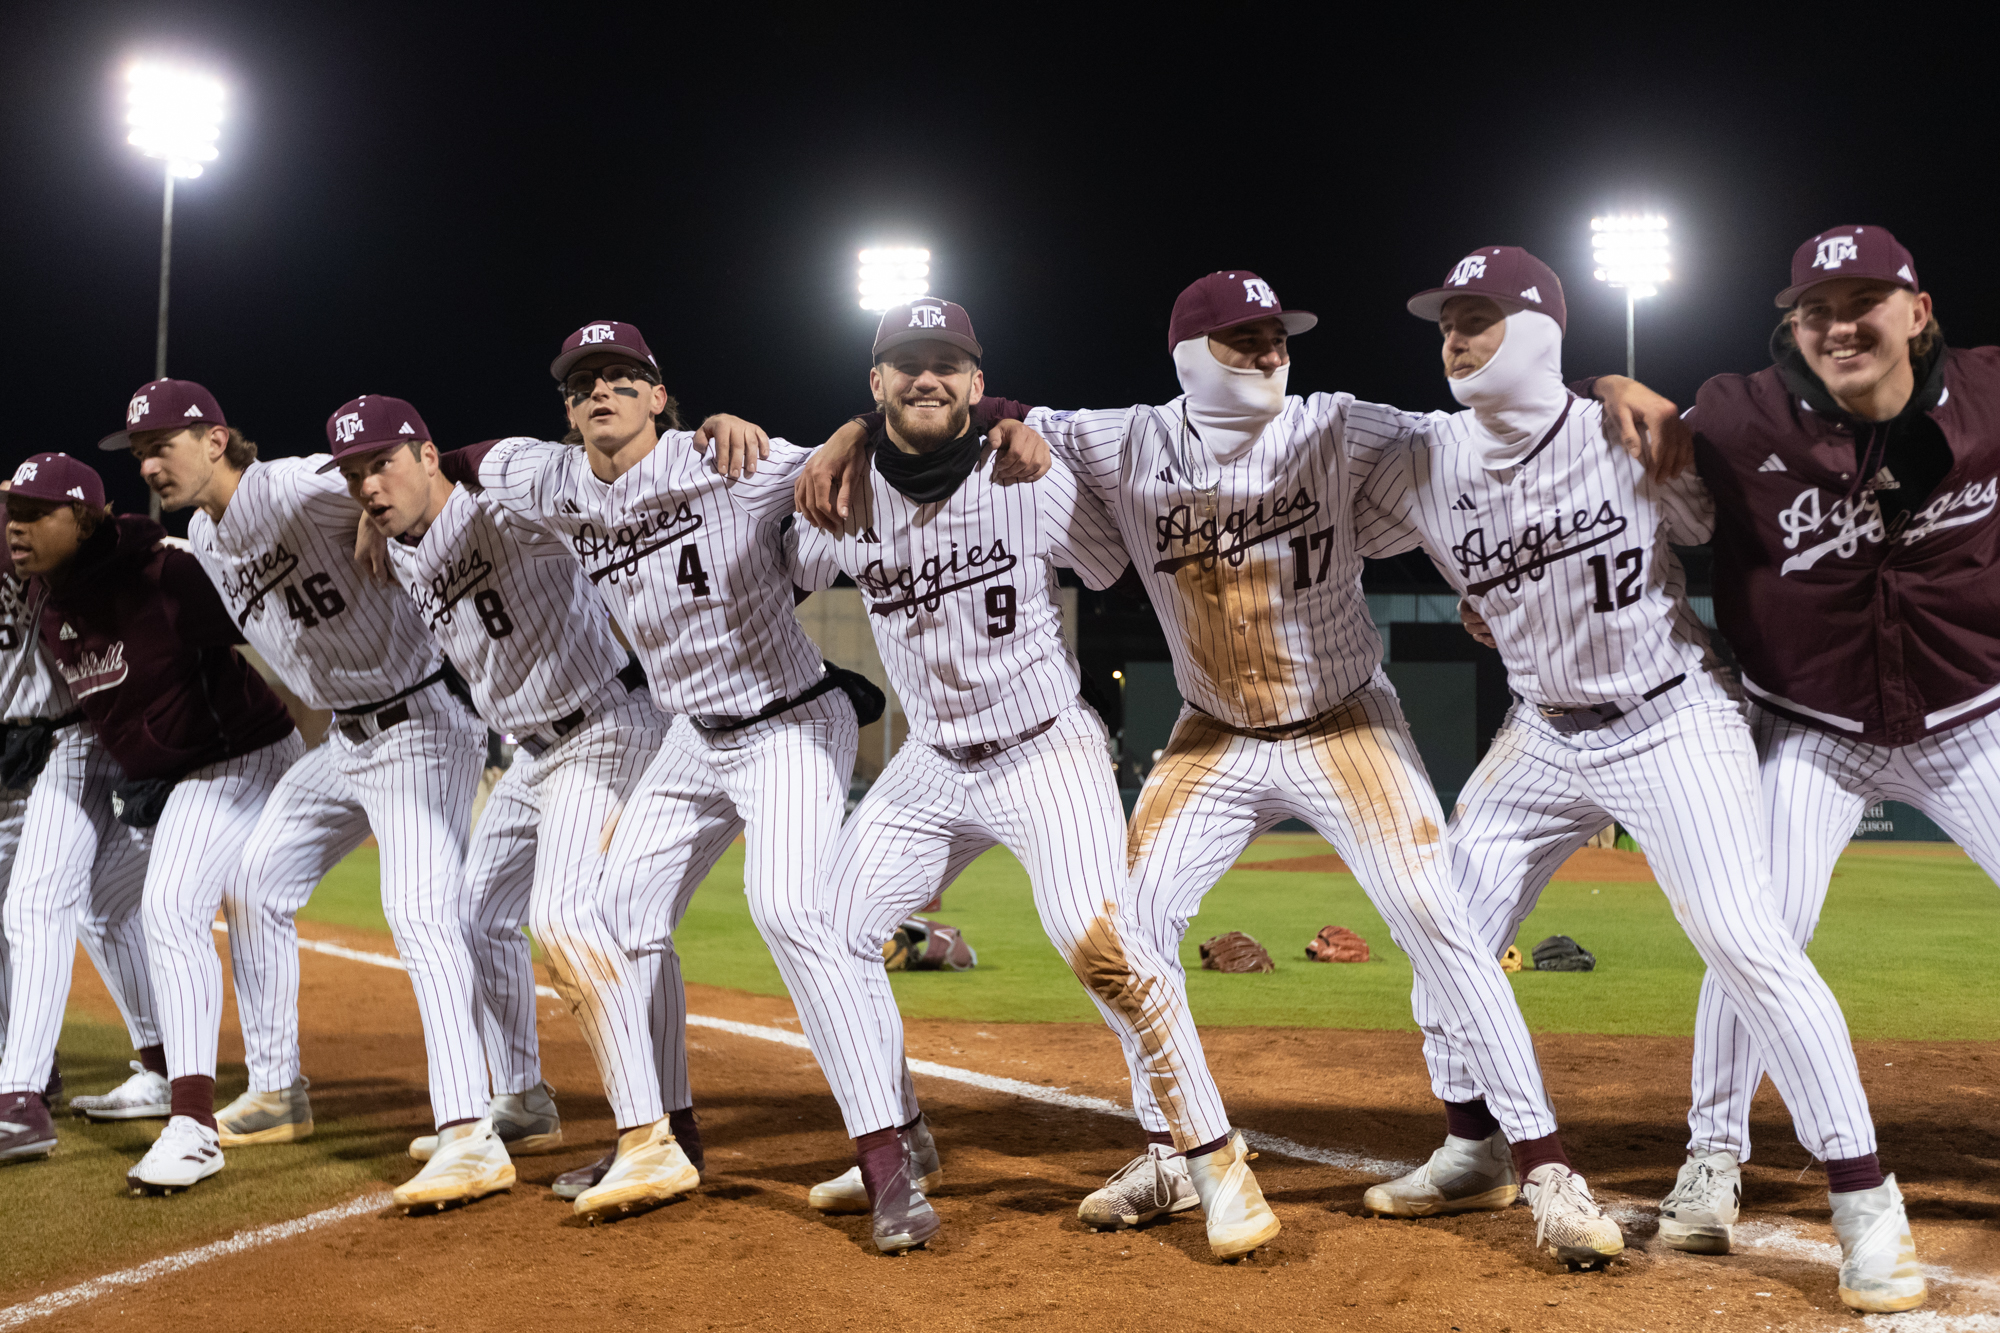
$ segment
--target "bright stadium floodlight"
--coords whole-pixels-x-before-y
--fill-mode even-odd
[[[1635,300],[1657,294],[1657,284],[1670,280],[1667,219],[1657,215],[1593,217],[1591,224],[1596,279],[1626,292],[1627,376],[1636,379]]]
[[[930,254],[929,249],[908,247],[877,247],[859,251],[858,303],[863,310],[878,313],[927,294],[929,290]]]

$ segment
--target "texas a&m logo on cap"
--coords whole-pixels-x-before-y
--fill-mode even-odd
[[[932,329],[947,327],[947,314],[942,304],[916,304],[911,306],[910,319],[907,327]]]
[[[1484,278],[1486,271],[1486,257],[1480,253],[1462,258],[1447,277],[1447,285],[1464,286],[1475,279]]]
[[[1823,269],[1837,269],[1844,263],[1857,260],[1860,254],[1854,237],[1828,237],[1819,242],[1812,267]]]
[[[342,444],[350,442],[358,436],[363,428],[363,418],[359,412],[349,412],[337,416],[334,423],[335,443]]]
[[[589,345],[612,341],[616,338],[616,330],[610,323],[586,325],[580,332],[579,345]]]
[[[148,411],[148,398],[146,394],[142,393],[134,396],[130,401],[126,418],[128,425],[135,424],[144,418]]]
[[[1244,280],[1245,300],[1267,309],[1279,306],[1278,299],[1269,284],[1260,278],[1253,277]]]
[[[17,485],[32,481],[36,478],[38,471],[38,464],[32,460],[21,464],[12,478],[13,483]]]

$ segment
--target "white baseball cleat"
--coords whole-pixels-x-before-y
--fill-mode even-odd
[[[1537,1249],[1546,1242],[1552,1255],[1569,1267],[1601,1267],[1625,1249],[1621,1230],[1595,1203],[1583,1178],[1566,1166],[1548,1162],[1528,1173],[1523,1190],[1534,1212]]]
[[[1924,1303],[1928,1291],[1918,1266],[1902,1197],[1892,1174],[1872,1190],[1829,1194],[1833,1225],[1844,1256],[1839,1275],[1839,1294],[1844,1303],[1859,1312],[1876,1313],[1907,1311]]]
[[[225,1164],[216,1131],[187,1116],[172,1116],[146,1155],[128,1172],[127,1185],[133,1195],[168,1194],[183,1190],[221,1170]]]
[[[1223,1148],[1187,1161],[1190,1177],[1205,1212],[1207,1235],[1213,1254],[1224,1260],[1240,1257],[1275,1238],[1282,1226],[1265,1200],[1248,1163],[1251,1157],[1240,1132],[1233,1132]]]
[[[1404,1218],[1418,1218],[1473,1211],[1498,1211],[1509,1207],[1520,1194],[1513,1159],[1503,1133],[1498,1131],[1482,1141],[1449,1136],[1424,1164],[1402,1177],[1368,1188],[1363,1197],[1363,1213]]]
[[[628,1131],[620,1137],[615,1160],[600,1182],[576,1197],[573,1207],[575,1214],[599,1221],[638,1206],[656,1203],[694,1191],[701,1177],[675,1139],[666,1116],[651,1125]]]
[[[490,1115],[472,1124],[452,1126],[438,1133],[438,1147],[419,1174],[393,1191],[393,1203],[406,1211],[432,1205],[441,1211],[449,1204],[470,1202],[490,1194],[510,1189],[516,1183],[516,1172],[505,1145],[496,1132]]]
[[[858,1164],[839,1176],[814,1186],[808,1194],[808,1204],[824,1214],[868,1214],[871,1208]],[[917,1189],[926,1196],[942,1183],[942,1171],[937,1146],[925,1120],[921,1116],[911,1127],[901,1132],[919,1175]]]
[[[495,1130],[511,1156],[530,1155],[552,1151],[562,1145],[560,1118],[553,1097],[554,1091],[545,1081],[524,1092],[495,1095],[488,1110]],[[438,1136],[434,1134],[413,1138],[408,1149],[409,1156],[418,1161],[429,1161],[437,1149]]]
[[[301,1075],[290,1088],[276,1091],[247,1090],[216,1114],[221,1146],[228,1147],[299,1141],[311,1136],[314,1128],[308,1094],[309,1080]]]
[[[1078,1218],[1097,1231],[1135,1227],[1159,1217],[1198,1207],[1202,1202],[1190,1176],[1186,1158],[1167,1145],[1154,1144],[1114,1174],[1105,1186],[1089,1194],[1078,1209]]]
[[[133,1061],[128,1063],[134,1072],[124,1082],[105,1094],[71,1097],[69,1104],[72,1110],[92,1120],[101,1121],[169,1117],[171,1113],[171,1084],[164,1075],[147,1071],[141,1062]]]
[[[1659,1236],[1668,1247],[1692,1253],[1722,1255],[1730,1253],[1734,1224],[1740,1215],[1741,1187],[1740,1163],[1731,1152],[1719,1151],[1689,1156],[1680,1168],[1674,1188],[1660,1205]]]

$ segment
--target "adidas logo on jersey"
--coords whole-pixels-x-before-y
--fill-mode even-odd
[[[876,544],[880,544],[880,540],[871,525],[864,528],[857,538],[857,542]]]
[[[59,640],[69,641],[77,639],[77,634],[68,622],[64,622],[61,627],[59,633]]]
[[[561,503],[559,507],[560,511],[567,514],[581,514],[583,510],[571,499],[565,498]]]
[[[1476,506],[1467,494],[1462,492],[1451,507],[1455,510],[1467,512],[1476,512]]]
[[[1157,479],[1164,483],[1172,484],[1173,479],[1171,466],[1163,469],[1157,474]]]
[[[1758,471],[1763,472],[1784,472],[1788,470],[1783,462],[1776,454],[1772,453],[1759,466]]]

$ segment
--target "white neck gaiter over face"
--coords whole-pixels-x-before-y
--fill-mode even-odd
[[[1240,369],[1224,365],[1214,357],[1205,334],[1179,343],[1172,352],[1179,379],[1187,398],[1188,418],[1217,462],[1227,463],[1245,454],[1283,409],[1290,363],[1269,374],[1257,369]]]
[[[1551,317],[1540,312],[1523,310],[1506,316],[1503,342],[1489,362],[1467,376],[1447,379],[1454,398],[1474,413],[1473,444],[1487,470],[1499,470],[1512,466],[1528,454],[1554,424],[1567,402],[1568,392],[1561,378],[1561,329]]]

